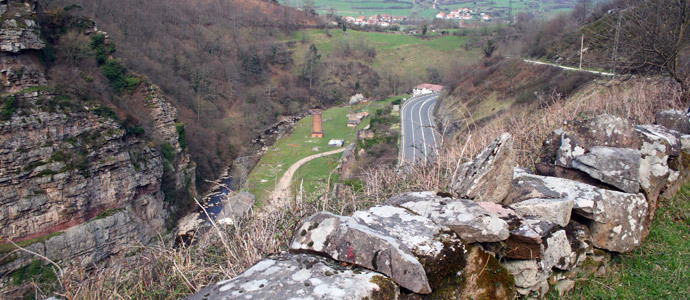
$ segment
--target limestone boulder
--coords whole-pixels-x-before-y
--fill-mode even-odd
[[[186,299],[191,300],[252,299],[381,299],[398,299],[399,289],[391,280],[378,273],[364,269],[343,267],[333,261],[317,256],[305,254],[278,253],[263,259],[236,277],[213,284]]]
[[[489,202],[500,203],[508,193],[512,179],[511,172],[516,162],[515,150],[512,148],[513,140],[509,133],[505,133],[480,152],[473,162],[462,165],[458,173],[457,180],[454,184],[453,190],[456,195],[461,198],[466,198],[481,202]]]
[[[495,203],[487,202],[481,202],[478,204],[485,209],[508,223],[509,227],[509,238],[503,242],[501,249],[501,244],[493,245],[499,247],[491,250],[502,257],[516,259],[533,259],[542,258],[542,240],[543,236],[536,232],[528,222],[514,210],[510,207]]]
[[[597,146],[623,148],[638,149],[640,141],[631,123],[624,119],[610,115],[604,114],[588,120],[567,122],[561,130],[561,135],[554,161],[543,161],[545,162],[562,166],[569,167],[571,159],[586,153],[593,147]],[[549,147],[556,148],[555,144]]]
[[[690,134],[690,115],[684,111],[678,110],[667,110],[656,113],[655,118],[655,123],[671,130],[674,130],[682,134]]]
[[[629,251],[638,247],[642,239],[642,233],[644,229],[644,220],[647,216],[648,209],[647,202],[642,194],[625,193],[599,188],[563,178],[547,177],[529,174],[521,170],[516,170],[515,174],[514,185],[520,186],[520,190],[507,197],[512,201],[519,202],[534,198],[549,199],[570,199],[574,200],[573,213],[582,217],[594,221],[587,224],[592,236],[594,246],[612,251],[623,252]]]
[[[331,258],[338,261],[354,264],[386,275],[399,285],[413,292],[421,294],[427,294],[431,291],[424,268],[408,247],[397,239],[377,230],[371,228],[360,222],[355,218],[335,215],[327,212],[322,212],[311,216],[296,230],[290,245],[291,252],[317,253]]]
[[[589,225],[595,247],[618,252],[627,252],[636,249],[641,244],[643,237],[644,221],[647,217],[648,209],[647,201],[641,193],[635,194],[627,194],[606,190],[602,190],[602,200],[597,204],[605,214],[605,218],[599,218]]]
[[[503,263],[503,265],[514,278],[515,284],[519,293],[526,296],[532,292],[535,292],[540,295],[544,295],[548,290],[548,279],[552,272],[543,270],[540,266],[537,260],[511,260]]]
[[[398,240],[409,249],[417,258],[424,268],[432,291],[442,290],[451,291],[464,288],[453,283],[463,279],[458,278],[467,264],[465,255],[466,249],[461,239],[447,227],[439,225],[424,217],[415,214],[401,207],[383,205],[356,212],[351,216],[359,222],[373,229]]]
[[[572,250],[565,230],[558,230],[548,237],[547,237],[545,242],[543,259],[541,259],[542,269],[547,270],[552,270],[553,267],[561,270],[568,270],[575,264],[571,259]]]
[[[645,220],[645,228],[648,229],[651,224],[657,204],[658,198],[668,179],[671,174],[668,164],[669,157],[672,153],[672,147],[669,139],[664,137],[649,130],[644,130],[641,128],[636,128],[639,135],[642,141],[640,150],[641,154],[640,169],[640,183],[641,191],[647,200],[649,209],[648,217]]]
[[[589,149],[587,153],[576,157],[571,160],[571,167],[577,169],[586,173],[592,177],[628,193],[635,193],[639,191],[639,174],[641,155],[639,149],[630,149],[607,147],[596,146]]]
[[[409,193],[396,196],[386,201],[387,204],[399,206],[407,209],[419,215],[427,218],[440,225],[446,226],[455,232],[460,238],[469,243],[478,242],[493,242],[505,240],[509,237],[508,223],[488,211],[474,201],[465,199],[445,198],[437,196],[430,192],[423,192],[421,193]]]
[[[561,226],[566,226],[570,220],[571,214],[574,204],[574,200],[565,198],[548,199],[540,198],[535,198],[512,204],[511,207],[518,213],[523,216],[534,217],[541,220],[557,224]]]
[[[665,141],[669,146],[666,153],[670,156],[675,157],[679,156],[681,148],[681,139],[680,141],[681,134],[675,130],[671,130],[659,125],[638,125],[634,127],[639,136],[640,135],[642,139],[651,139],[655,140],[660,139]]]

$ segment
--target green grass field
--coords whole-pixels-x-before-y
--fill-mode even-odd
[[[341,16],[358,16],[362,15],[367,16],[378,14],[386,14],[398,16],[406,16],[410,17],[414,15],[424,18],[434,18],[437,13],[441,10],[447,11],[460,8],[469,8],[475,11],[488,13],[500,16],[506,18],[508,14],[509,0],[499,0],[466,2],[454,4],[439,5],[439,9],[432,8],[431,1],[393,0],[350,0],[346,1],[338,0],[314,0],[314,6],[318,14],[324,15],[332,11]],[[569,10],[575,3],[575,1],[560,2],[553,0],[546,1],[530,0],[514,0],[512,3],[512,11],[514,15],[520,12],[542,12],[547,15],[559,10]],[[279,0],[279,3],[295,7],[301,7],[302,1],[296,0]]]
[[[301,183],[305,199],[311,199],[311,196],[318,196],[325,191],[328,183],[328,177],[331,176],[331,185],[335,182],[337,182],[339,178],[337,173],[330,174],[338,163],[341,154],[337,154],[313,160],[299,168],[293,179],[293,187],[297,192]],[[393,101],[405,97],[403,96],[390,97],[380,102],[371,103],[363,109],[373,114],[377,109],[381,109],[388,105]],[[365,127],[370,124],[371,118],[366,118],[357,128]],[[394,125],[400,127],[397,123]]]
[[[305,164],[297,170],[293,179],[293,187],[297,194],[301,184],[305,201],[310,201],[316,197],[327,191],[326,186],[328,186],[330,174],[330,185],[338,181],[339,177],[338,173],[336,172],[331,173],[337,166],[342,153],[331,155],[315,159]]]
[[[385,64],[394,64],[403,68],[411,74],[424,74],[426,66],[449,65],[453,62],[459,60],[472,61],[480,58],[479,49],[467,51],[462,47],[470,38],[466,36],[447,36],[424,39],[400,33],[368,32],[349,30],[345,33],[341,30],[330,30],[331,37],[327,37],[324,30],[310,29],[298,32],[290,38],[297,41],[305,37],[310,42],[299,46],[306,48],[310,43],[314,44],[322,55],[328,55],[337,45],[341,41],[345,39],[351,41],[361,41],[376,49],[376,56],[371,65],[376,68]],[[294,51],[295,61],[302,61],[302,56],[305,52],[304,48]]]
[[[292,133],[276,141],[268,150],[249,175],[247,180],[249,192],[256,196],[256,204],[260,207],[262,202],[266,200],[283,174],[289,167],[300,159],[310,155],[329,151],[335,149],[327,146],[328,142],[332,139],[345,139],[345,145],[354,142],[356,129],[361,129],[369,124],[369,117],[353,129],[347,126],[347,114],[353,110],[359,111],[363,110],[372,113],[377,109],[381,108],[399,97],[391,97],[381,101],[361,104],[354,106],[336,107],[322,111],[323,138],[311,138],[312,115],[297,122]],[[308,173],[328,174],[330,170],[328,164],[322,164],[318,171],[309,171]]]
[[[629,253],[614,255],[604,278],[588,277],[577,279],[574,290],[565,299],[690,299],[690,183],[683,185],[680,191],[672,200],[660,203],[656,213],[650,233],[639,249]],[[558,294],[550,293],[548,299],[558,299]]]

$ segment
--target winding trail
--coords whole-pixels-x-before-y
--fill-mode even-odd
[[[316,154],[303,158],[296,162],[287,169],[276,186],[269,199],[269,203],[261,210],[270,213],[275,208],[280,207],[284,207],[286,203],[285,202],[290,200],[291,196],[291,192],[290,187],[294,173],[304,164],[314,159],[334,154],[345,152],[345,147],[334,150]]]

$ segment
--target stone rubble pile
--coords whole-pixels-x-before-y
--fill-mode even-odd
[[[690,116],[681,111],[665,111],[657,115],[657,125],[634,126],[623,119],[608,115],[602,115],[588,120],[568,122],[545,141],[535,175],[516,167],[511,135],[504,134],[480,153],[475,160],[462,165],[453,190],[455,197],[444,197],[432,192],[407,193],[390,198],[383,204],[345,216],[322,212],[307,218],[296,231],[290,245],[290,253],[279,253],[265,258],[239,276],[207,287],[188,299],[240,299],[248,295],[284,299],[509,299],[517,296],[542,297],[553,287],[562,295],[574,287],[574,277],[581,273],[602,275],[605,270],[605,251],[626,252],[638,248],[648,232],[659,197],[667,197],[673,194],[687,177],[690,158]]]

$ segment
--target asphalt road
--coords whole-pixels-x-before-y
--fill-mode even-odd
[[[401,110],[401,126],[402,130],[401,145],[401,165],[406,164],[425,163],[437,154],[438,146],[440,141],[433,118],[433,113],[434,107],[439,95],[437,94],[427,94],[408,99],[404,104]]]

